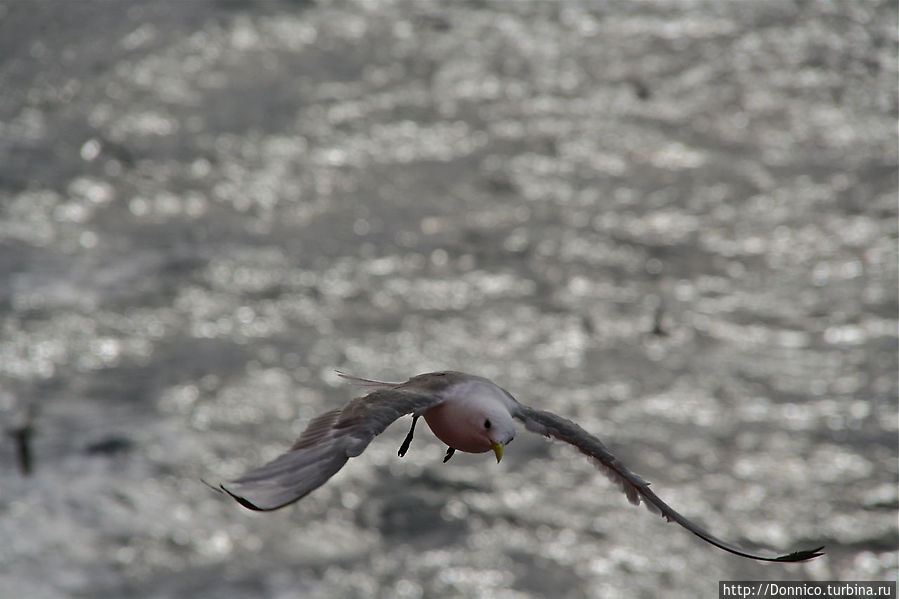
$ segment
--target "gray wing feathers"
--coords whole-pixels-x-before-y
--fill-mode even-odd
[[[325,413],[313,419],[292,446],[291,451],[297,450],[312,446],[320,442],[331,433],[331,430],[340,418],[342,409],[336,409]]]
[[[251,470],[240,477],[220,487],[245,507],[259,511],[269,511],[283,507],[300,499],[323,484],[341,469],[350,457],[359,456],[372,440],[398,418],[406,414],[423,411],[441,401],[441,397],[402,390],[379,390],[352,401],[341,409],[332,410],[313,419],[289,451],[263,466]]]
[[[292,451],[282,455],[265,465],[254,470],[220,487],[245,507],[258,511],[268,511],[278,509],[296,501],[323,484],[341,469],[348,459],[346,455],[324,447],[309,451]]]
[[[517,417],[523,421],[528,430],[569,443],[591,459],[594,464],[623,490],[631,503],[637,505],[642,502],[651,511],[662,516],[669,522],[675,522],[707,542],[733,554],[757,560],[787,562],[803,561],[822,555],[823,546],[810,550],[803,550],[780,556],[768,556],[750,552],[736,545],[722,540],[712,535],[671,508],[650,489],[648,483],[609,452],[599,439],[587,432],[576,423],[546,411],[535,410],[519,403],[520,408]]]
[[[623,491],[631,504],[640,505],[642,496],[641,489],[648,488],[649,483],[632,471],[612,454],[607,449],[598,438],[588,433],[576,423],[551,413],[532,409],[521,405],[525,427],[540,434],[570,443],[589,458],[595,466]],[[658,507],[643,500],[649,510],[655,513],[659,513]]]

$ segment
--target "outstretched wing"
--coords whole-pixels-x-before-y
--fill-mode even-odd
[[[352,401],[342,408],[330,411],[314,418],[289,451],[263,466],[253,469],[236,479],[219,487],[249,510],[270,511],[283,507],[300,499],[323,484],[341,469],[348,459],[360,455],[375,436],[401,416],[412,413],[419,414],[443,401],[443,396],[406,390],[380,389]]]
[[[810,550],[803,550],[780,556],[767,556],[748,551],[734,544],[726,542],[712,535],[674,510],[658,497],[649,487],[649,483],[635,473],[608,451],[601,441],[573,422],[549,412],[536,410],[520,404],[520,411],[514,415],[523,422],[528,430],[569,443],[591,459],[597,467],[622,489],[631,503],[637,505],[643,502],[649,510],[662,516],[669,522],[674,521],[705,541],[733,554],[757,560],[779,562],[795,562],[808,560],[822,555],[823,546]]]

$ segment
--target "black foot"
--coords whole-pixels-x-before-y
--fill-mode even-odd
[[[445,456],[442,463],[446,463],[453,455],[455,451],[456,450],[452,447],[448,447]]]
[[[404,457],[404,456],[408,450],[410,445],[413,438],[414,431],[419,415],[414,415],[411,428],[398,451],[398,457]]]

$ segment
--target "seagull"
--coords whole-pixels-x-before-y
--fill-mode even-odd
[[[632,505],[644,504],[652,512],[680,525],[708,543],[738,556],[768,562],[800,562],[823,555],[823,546],[782,555],[767,555],[750,551],[717,538],[670,507],[651,490],[648,482],[632,471],[609,451],[601,441],[574,422],[547,411],[537,410],[520,403],[508,392],[486,378],[455,371],[419,374],[402,383],[377,381],[337,372],[339,376],[367,390],[367,394],[313,419],[290,449],[270,462],[252,470],[214,490],[226,493],[246,508],[257,511],[272,511],[294,503],[322,485],[339,471],[350,458],[360,455],[374,438],[400,417],[412,414],[412,425],[398,452],[400,458],[408,452],[418,420],[423,417],[434,434],[448,446],[443,462],[448,462],[455,452],[484,453],[492,450],[499,464],[505,448],[516,436],[516,418],[530,431],[572,445],[591,460],[595,466],[621,488]]]

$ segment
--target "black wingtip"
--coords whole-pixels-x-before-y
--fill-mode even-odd
[[[774,561],[783,562],[798,562],[805,561],[825,555],[824,546],[821,546],[814,549],[808,550],[798,551],[785,555],[776,558]]]
[[[222,490],[217,486],[216,486],[201,478],[200,481],[201,482],[210,489],[214,491],[219,494],[224,494]]]
[[[257,506],[248,500],[233,493],[221,484],[216,486],[203,479],[199,479],[202,483],[212,490],[221,495],[225,495],[226,494],[248,509],[256,511],[266,511],[265,509]]]
[[[219,489],[231,497],[244,507],[251,510],[263,512],[264,511],[271,511],[268,509],[257,506],[245,498],[240,496],[233,493],[229,490],[223,485],[219,485]]]

